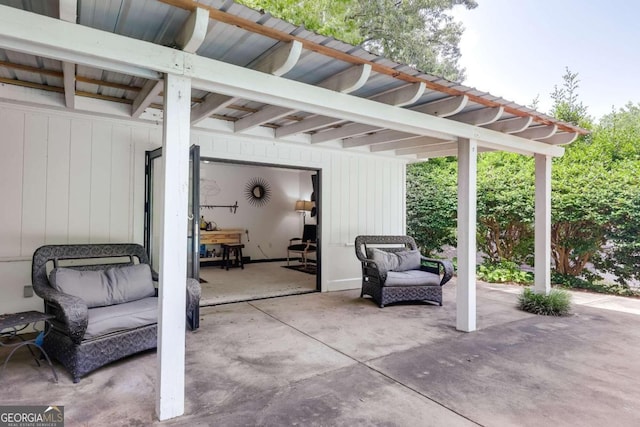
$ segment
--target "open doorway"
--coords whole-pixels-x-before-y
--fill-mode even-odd
[[[202,289],[201,305],[211,305],[320,291],[320,257],[319,232],[321,213],[320,192],[321,170],[225,161],[213,159],[200,159],[197,150],[191,160],[188,241],[188,277],[200,277]],[[147,152],[147,201],[145,230],[147,249],[156,269],[158,260],[158,217],[152,214],[161,208],[161,184],[158,177],[162,167],[161,157],[162,151]],[[225,245],[228,253],[228,262],[223,256]]]
[[[212,159],[200,159],[200,274],[202,289],[202,305],[209,305],[312,292],[320,289],[318,231],[320,215],[319,190],[321,172],[317,170],[268,165],[220,161]],[[234,251],[229,256],[229,261],[223,260],[223,241],[241,245],[242,268],[236,260],[240,255]],[[308,235],[303,237],[305,226]],[[313,236],[309,235],[309,229],[313,230]]]

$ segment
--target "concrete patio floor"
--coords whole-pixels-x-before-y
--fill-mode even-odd
[[[302,425],[495,426],[600,426],[604,425],[633,426],[640,424],[640,365],[636,361],[640,353],[639,300],[597,296],[577,295],[573,316],[558,318],[529,315],[515,308],[517,287],[478,285],[478,332],[465,334],[455,330],[455,284],[446,286],[444,307],[420,304],[392,305],[380,310],[370,299],[359,299],[359,291],[310,294],[202,308],[200,330],[187,334],[186,373],[186,416],[163,423],[154,420],[156,352],[147,352],[104,367],[74,384],[62,367],[56,364],[61,382],[53,384],[49,367],[38,368],[25,350],[15,355],[0,378],[0,404],[65,405],[66,425],[168,425],[175,426]],[[611,310],[612,299],[628,312]],[[609,307],[595,308],[605,298]]]

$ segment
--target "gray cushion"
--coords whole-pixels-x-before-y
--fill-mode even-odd
[[[440,286],[440,276],[436,274],[419,270],[409,270],[402,272],[388,272],[386,280],[383,286],[391,287],[396,286]]]
[[[150,268],[148,264],[140,264],[136,265],[116,267],[105,270],[78,270],[71,268],[55,268],[50,275],[50,282],[52,286],[61,292],[82,298],[89,308],[96,307],[108,306],[137,300],[155,295],[155,289],[152,281]]]
[[[381,275],[387,274],[385,272],[391,271],[398,267],[399,263],[399,259],[394,253],[390,253],[373,247],[370,251],[372,260],[375,261]]]
[[[420,270],[421,260],[421,253],[417,250],[409,250],[405,251],[400,251],[395,254],[397,257],[399,262],[397,267],[391,271],[401,272],[411,270]]]
[[[114,332],[136,328],[157,323],[158,303],[158,297],[148,297],[131,302],[103,307],[92,308],[88,310],[88,325],[83,339],[89,339]]]

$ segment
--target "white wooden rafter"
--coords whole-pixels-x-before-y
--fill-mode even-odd
[[[411,108],[414,111],[418,111],[423,113],[440,117],[446,117],[457,114],[464,109],[468,102],[468,98],[465,94],[461,96],[454,96],[430,102]]]
[[[365,124],[357,123],[348,123],[341,127],[317,133],[311,136],[311,143],[315,144],[338,139],[360,135],[382,129],[382,128]]]
[[[193,125],[205,119],[235,102],[239,98],[215,93],[209,93],[204,99],[204,101],[192,107],[191,118],[191,123]]]
[[[424,92],[426,87],[424,83],[416,83],[407,85],[395,90],[373,96],[370,99],[374,101],[396,106],[400,107],[413,104],[421,97]]]
[[[267,51],[248,66],[248,68],[258,71],[276,76],[281,76],[291,71],[299,60],[302,49],[302,43],[298,41],[277,44],[274,48]]]
[[[140,117],[148,107],[152,104],[154,100],[162,91],[164,83],[163,80],[147,80],[140,91],[134,99],[131,109],[131,115],[134,119]]]
[[[457,150],[457,142],[445,142],[441,143],[436,143],[409,148],[404,148],[395,150],[395,154],[403,156],[406,155],[422,154],[425,153],[442,151],[453,150]]]
[[[390,130],[384,130],[373,134],[351,138],[343,140],[343,148],[350,148],[396,141],[403,140],[416,137],[417,135],[409,133]]]
[[[504,114],[504,107],[495,107],[491,108],[483,108],[476,110],[456,114],[448,117],[449,119],[465,123],[476,126],[486,125],[496,121]]]
[[[349,93],[358,89],[366,83],[371,71],[371,66],[367,64],[364,65],[351,67],[322,81],[318,86],[343,93]],[[295,112],[296,110],[272,105],[266,107],[259,111],[244,117],[235,123],[235,131],[240,132],[248,130],[268,122],[279,119]]]
[[[416,159],[421,160],[442,157],[447,157],[451,156],[455,157],[459,154],[457,149],[450,149],[448,150],[429,151],[422,153],[415,154]],[[477,153],[493,151],[494,150],[484,147],[478,147]]]
[[[533,118],[531,117],[518,117],[502,120],[497,121],[483,126],[485,128],[498,131],[504,133],[516,133],[521,132],[528,128],[532,124]]]
[[[275,132],[276,138],[281,138],[299,133],[313,131],[328,126],[344,122],[344,120],[332,117],[319,115],[315,115],[296,123],[278,128]]]
[[[525,154],[538,153],[560,157],[564,152],[564,148],[457,122],[338,93],[299,82],[278,78],[271,75],[147,42],[53,19],[6,6],[0,6],[0,47],[54,59],[70,61],[75,63],[145,78],[159,79],[160,73],[176,73],[192,77],[193,87],[201,90],[250,99],[256,102],[284,106],[318,115],[337,116],[344,120],[422,135],[434,131],[464,138],[473,138],[485,147]],[[55,39],[50,34],[58,35]]]
[[[545,139],[551,137],[556,133],[557,129],[557,125],[544,125],[542,126],[530,127],[522,132],[514,133],[513,135],[533,140]]]
[[[558,133],[547,138],[539,139],[539,141],[550,144],[555,145],[564,145],[572,143],[579,136],[577,132],[572,133]]]
[[[176,45],[185,52],[195,53],[205,40],[209,21],[209,13],[207,10],[200,8],[196,8],[189,16],[183,25],[176,38]]]
[[[369,148],[371,152],[379,152],[417,147],[432,144],[439,144],[458,140],[453,137],[444,135],[446,136],[443,138],[438,138],[427,136],[420,136],[404,140],[380,144],[373,145]]]

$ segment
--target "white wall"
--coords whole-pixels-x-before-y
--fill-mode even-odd
[[[305,167],[321,170],[321,233],[320,240],[321,254],[322,291],[358,288],[361,284],[360,264],[355,256],[353,242],[358,234],[404,234],[406,229],[405,212],[405,164],[403,160],[382,158],[363,152],[347,152],[330,148],[265,140],[257,136],[217,135],[197,130],[193,132],[194,141],[200,145],[202,157],[260,163]]]
[[[215,222],[219,228],[241,228],[249,231],[249,235],[242,234],[242,243],[246,245],[242,254],[254,260],[285,258],[287,254],[286,248],[291,237],[301,237],[302,223],[301,214],[294,211],[295,201],[304,197],[309,200],[311,192],[311,176],[314,172],[270,167],[213,162],[201,164],[201,205],[233,205],[237,200],[238,208],[235,214],[226,208],[201,209],[200,213],[206,220]],[[267,182],[270,189],[270,200],[264,205],[256,206],[250,203],[245,196],[246,184],[255,178],[259,178]],[[207,194],[205,186],[210,187]]]
[[[31,284],[31,256],[40,245],[97,242],[143,242],[144,188],[144,151],[161,144],[161,126],[130,123],[67,113],[55,113],[40,109],[0,103],[0,199],[0,313],[42,308],[42,301],[37,297],[23,298],[23,287]]]
[[[0,263],[0,313],[43,308],[38,297],[22,298],[23,287],[30,284],[31,255],[42,244],[130,241],[142,243],[144,212],[144,151],[161,146],[161,124],[99,116],[0,102]],[[192,142],[200,144],[202,157],[321,169],[322,180],[322,215],[320,240],[322,248],[322,289],[326,291],[360,287],[360,268],[354,253],[353,242],[357,234],[403,233],[405,229],[405,165],[402,160],[388,159],[361,152],[346,152],[328,147],[300,143],[276,142],[256,136],[223,135],[216,131],[197,129],[192,132]],[[268,238],[250,230],[250,238],[269,243]],[[238,196],[239,205],[245,201]]]

